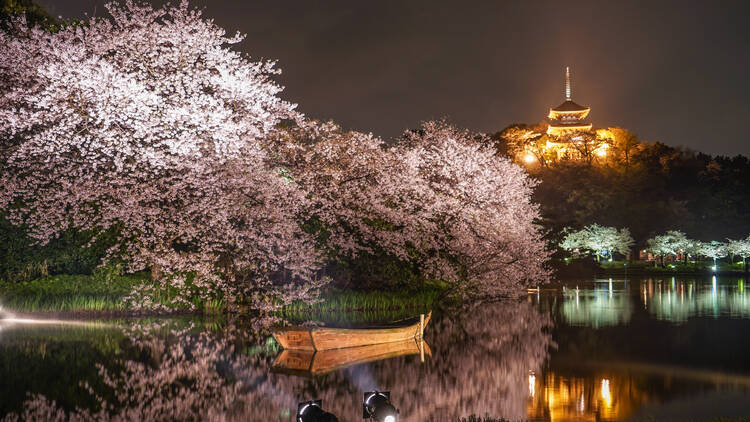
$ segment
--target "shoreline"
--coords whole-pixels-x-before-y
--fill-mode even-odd
[[[104,311],[88,310],[66,311],[35,311],[29,312],[21,311],[19,312],[4,308],[0,313],[0,322],[27,319],[54,320],[54,319],[63,321],[72,320],[111,320],[137,318],[164,317],[197,316],[204,316],[219,315],[205,313],[198,311],[147,311],[139,310]]]
[[[660,270],[650,271],[641,269],[627,270],[627,271],[619,269],[602,269],[596,272],[596,276],[610,276],[614,275],[621,276],[631,275],[636,276],[692,276],[701,277],[724,276],[746,277],[750,277],[750,273],[736,271],[690,271],[674,270],[676,271]]]

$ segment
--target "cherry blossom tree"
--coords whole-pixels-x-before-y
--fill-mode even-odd
[[[561,248],[568,251],[589,252],[594,254],[598,263],[601,257],[609,257],[611,260],[613,253],[627,254],[634,243],[634,241],[627,228],[618,229],[614,227],[601,226],[597,224],[592,224],[580,230],[568,233],[563,239],[560,244]]]
[[[325,248],[332,253],[352,256],[377,250],[385,252],[417,267],[428,276],[449,281],[457,293],[481,296],[515,295],[527,283],[537,283],[548,275],[542,265],[547,256],[539,229],[533,221],[540,215],[530,198],[534,183],[520,167],[496,155],[483,136],[459,130],[443,122],[427,122],[418,130],[406,132],[396,145],[387,148],[381,140],[369,134],[343,131],[334,125],[313,123],[291,131],[278,145],[291,178],[309,193],[307,218],[323,223]]]
[[[717,241],[712,241],[710,242],[701,242],[701,243],[698,249],[700,255],[713,259],[713,269],[716,271],[717,259],[722,258],[728,255],[727,244]]]
[[[8,209],[11,222],[29,224],[31,236],[43,244],[70,227],[89,231],[118,227],[122,239],[109,256],[124,259],[132,271],[150,268],[154,277],[177,289],[176,300],[187,307],[189,295],[244,290],[257,298],[280,287],[284,298],[304,296],[313,283],[319,258],[311,238],[299,230],[297,218],[306,196],[271,163],[264,146],[282,119],[298,119],[293,106],[276,96],[282,88],[270,79],[279,72],[272,62],[254,62],[230,48],[244,37],[228,35],[199,12],[188,8],[187,3],[155,9],[128,1],[123,6],[108,4],[109,18],[94,18],[52,33],[18,24],[17,36],[0,35],[0,119],[1,157],[0,207]],[[289,282],[299,280],[293,291]]]
[[[742,257],[744,270],[746,273],[748,269],[747,258],[750,257],[750,234],[746,239],[732,240],[728,240],[727,245],[727,251],[732,254],[738,256]]]
[[[690,247],[691,242],[683,232],[677,231],[669,231],[664,234],[655,236],[652,238],[647,240],[647,251],[652,254],[661,258],[662,267],[664,264],[664,260],[666,256],[670,256],[677,257],[678,254],[686,255],[691,248]]]
[[[419,130],[406,132],[402,143],[392,151],[408,165],[401,177],[406,188],[402,196],[411,199],[411,208],[426,213],[424,225],[427,229],[415,245],[428,245],[423,254],[423,265],[429,272],[442,278],[455,279],[457,275],[455,264],[469,282],[461,288],[492,295],[516,294],[517,288],[546,279],[547,273],[542,264],[548,257],[539,227],[534,222],[539,216],[538,206],[531,202],[531,194],[536,182],[529,178],[522,168],[507,159],[496,156],[485,137],[459,130],[442,122],[426,122]]]

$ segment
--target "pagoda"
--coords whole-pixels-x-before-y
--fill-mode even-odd
[[[552,136],[561,137],[574,132],[585,131],[591,130],[592,124],[585,121],[591,108],[577,104],[571,100],[571,88],[569,67],[566,67],[565,78],[565,101],[557,107],[550,109],[548,117],[548,125],[547,134]]]

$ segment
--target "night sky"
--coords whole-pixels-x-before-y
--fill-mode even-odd
[[[276,58],[284,74],[277,79],[286,87],[282,97],[299,105],[299,110],[313,118],[332,119],[348,128],[393,137],[427,119],[446,117],[458,126],[493,133],[515,122],[536,123],[545,119],[548,109],[563,102],[564,66],[571,66],[573,101],[592,107],[590,118],[595,127],[621,126],[638,134],[641,140],[656,141],[715,154],[750,154],[750,1],[519,1],[515,2],[423,1],[320,1],[304,0],[234,1],[204,0],[190,2],[223,27],[249,35],[239,47],[256,58]],[[103,0],[37,0],[54,15],[69,18],[95,13],[103,15]]]

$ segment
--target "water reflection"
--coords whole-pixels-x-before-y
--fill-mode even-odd
[[[709,283],[702,282],[695,280],[682,280],[678,281],[674,278],[666,280],[652,279],[642,282],[640,286],[642,302],[645,308],[657,318],[674,322],[683,322],[692,317],[705,316],[715,317],[724,316],[735,318],[745,318],[750,317],[750,301],[746,293],[744,279],[720,281],[714,276]]]
[[[571,374],[569,370],[547,372],[543,378],[535,382],[533,389],[538,390],[540,394],[530,394],[528,400],[528,419],[533,420],[565,421],[578,420],[607,420],[618,421],[632,418],[636,415],[649,415],[649,410],[680,395],[702,395],[710,391],[740,391],[747,394],[750,389],[750,377],[664,367],[657,365],[628,365],[602,366],[584,373]],[[735,409],[724,409],[725,414],[731,414],[740,410],[741,415],[742,403],[735,404]],[[690,417],[690,413],[683,413],[681,417]],[[672,414],[673,419],[681,414]]]
[[[159,319],[74,325],[5,323],[0,342],[0,419],[9,412],[8,419],[157,420],[293,421],[300,402],[321,399],[327,410],[343,420],[360,420],[363,392],[389,390],[403,421],[453,420],[471,414],[502,416],[512,420],[622,420],[658,414],[671,421],[693,417],[674,403],[701,403],[708,410],[720,405],[724,416],[743,416],[750,392],[750,341],[737,334],[750,330],[750,314],[742,280],[651,279],[580,282],[532,293],[524,302],[485,303],[434,316],[425,333],[425,341],[410,341],[321,352],[284,351],[271,337],[269,328],[255,321],[208,321],[196,319]]]
[[[352,420],[362,413],[362,392],[389,389],[405,421],[444,420],[474,413],[502,415],[516,419],[525,417],[529,371],[540,371],[551,343],[551,335],[545,332],[550,320],[527,303],[505,302],[486,304],[466,309],[454,316],[437,318],[426,333],[427,341],[442,345],[432,351],[432,359],[421,359],[424,348],[418,353],[406,354],[367,350],[360,356],[381,359],[367,363],[345,362],[346,368],[336,368],[339,356],[326,361],[330,371],[301,376],[271,371],[281,352],[263,331],[246,331],[243,324],[233,323],[218,327],[185,321],[158,320],[121,323],[117,351],[108,351],[115,359],[109,360],[96,351],[98,344],[92,340],[86,353],[94,360],[95,376],[89,373],[79,380],[75,399],[68,403],[66,394],[35,385],[27,389],[34,397],[14,409],[22,419],[76,418],[83,420],[294,420],[299,401],[322,399],[326,409],[343,420]],[[0,368],[9,368],[9,364],[30,363],[45,359],[30,350],[7,354],[18,346],[14,339],[4,339],[0,356]],[[64,362],[54,360],[57,371],[66,370]],[[74,349],[78,340],[60,342]]]
[[[546,374],[539,387],[543,393],[536,397],[530,397],[528,407],[528,418],[536,420],[565,421],[577,420],[581,421],[590,420],[623,420],[632,413],[635,406],[643,403],[643,392],[633,390],[633,381],[626,378],[589,378],[567,377],[551,372]]]
[[[626,292],[626,283],[610,279],[605,282],[594,283],[593,288],[582,289],[577,286],[574,288],[562,287],[562,313],[567,324],[573,325],[588,326],[596,328],[624,324],[629,322],[632,312],[632,304]]]
[[[640,307],[657,319],[678,323],[682,323],[693,317],[713,317],[750,318],[750,297],[746,291],[744,279],[685,279],[678,280],[674,277],[661,279],[655,278],[631,281],[612,279],[598,280],[594,282],[558,285],[559,295],[548,296],[544,300],[530,296],[530,301],[537,303],[542,302],[543,309],[559,313],[566,325],[597,328],[626,325],[631,321],[636,306]]]
[[[322,375],[356,365],[400,356],[419,355],[422,363],[426,357],[432,356],[431,350],[425,340],[410,340],[339,349],[334,349],[319,351],[297,350],[283,350],[276,359],[273,366],[275,372],[311,377]]]

